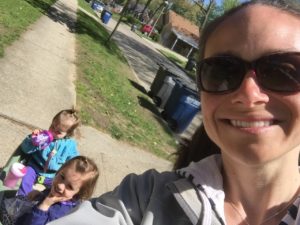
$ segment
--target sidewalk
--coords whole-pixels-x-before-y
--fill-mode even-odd
[[[48,128],[52,118],[59,110],[73,106],[76,102],[76,96],[74,82],[76,78],[75,55],[75,37],[71,30],[76,17],[77,0],[59,0],[49,15],[41,17],[18,41],[6,49],[4,58],[0,59],[0,141],[1,145],[0,158],[0,167],[4,165],[7,160],[27,134],[31,132],[33,128]],[[140,173],[150,168],[161,170],[171,169],[171,163],[125,143],[116,141],[109,136],[89,127],[84,126],[81,128],[82,138],[78,141],[80,152],[94,159],[98,164],[101,171],[101,175],[96,189],[95,196],[112,189],[127,173]]]

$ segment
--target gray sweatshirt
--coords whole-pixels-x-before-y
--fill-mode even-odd
[[[220,170],[221,166],[221,159],[219,155],[214,155],[196,163],[192,163],[187,167],[175,172],[167,172],[159,173],[154,170],[147,171],[141,175],[131,174],[125,177],[119,186],[114,191],[106,193],[99,197],[83,203],[72,213],[64,217],[50,223],[50,225],[148,225],[219,225],[225,224],[224,207],[224,195],[222,178]],[[289,219],[288,225],[296,224],[300,224],[298,219],[291,221],[288,214],[285,220]],[[300,201],[297,200],[295,203],[298,210]]]

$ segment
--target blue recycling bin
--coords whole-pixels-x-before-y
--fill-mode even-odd
[[[91,8],[96,11],[100,12],[104,9],[105,5],[101,2],[94,0],[96,1],[92,1],[92,3]]]
[[[112,13],[105,9],[104,9],[101,14],[101,21],[105,24],[107,24],[112,16]]]
[[[173,131],[177,133],[182,133],[188,126],[194,117],[200,110],[200,103],[198,93],[184,85],[176,79],[176,83],[168,100],[166,104],[162,113],[163,118],[168,122],[168,124]]]

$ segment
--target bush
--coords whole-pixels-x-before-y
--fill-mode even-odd
[[[160,34],[159,33],[155,33],[151,35],[151,38],[154,40],[152,41],[158,42],[160,38]]]
[[[130,24],[138,24],[141,22],[132,15],[128,15],[126,18],[127,18],[127,22]]]

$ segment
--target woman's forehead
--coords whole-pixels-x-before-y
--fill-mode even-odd
[[[274,52],[283,51],[300,51],[300,18],[283,11],[274,7],[262,5],[253,5],[242,9],[227,18],[217,26],[215,30],[208,38],[205,48],[205,57],[206,57],[222,53],[231,53],[248,60],[254,59],[262,55]]]

